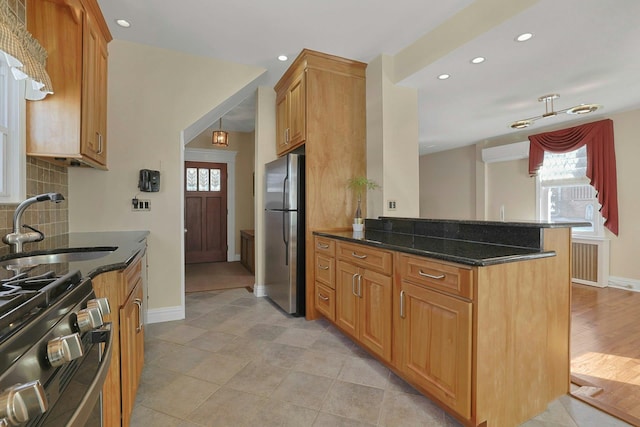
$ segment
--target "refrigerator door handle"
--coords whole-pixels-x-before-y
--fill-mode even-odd
[[[287,228],[286,221],[288,216],[288,212],[284,211],[282,211],[283,220],[282,221],[282,235],[283,241],[285,245],[285,265],[289,266],[289,243],[287,239]]]
[[[289,179],[288,175],[284,177],[283,184],[282,199],[283,197],[282,204],[282,209],[286,210],[290,208],[289,207],[287,203],[288,198],[287,197],[287,192]]]

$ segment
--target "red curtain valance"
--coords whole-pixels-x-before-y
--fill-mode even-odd
[[[613,123],[611,119],[607,119],[566,129],[529,136],[530,145],[529,160],[529,172],[533,177],[542,165],[545,151],[557,153],[563,153],[573,151],[587,144],[587,167],[586,174],[597,193],[598,200],[601,206],[601,213],[605,221],[604,225],[617,236],[618,233],[617,177],[614,144]]]

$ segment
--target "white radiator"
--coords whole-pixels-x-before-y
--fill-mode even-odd
[[[609,279],[609,239],[572,238],[572,280],[577,283],[601,287],[607,287]]]

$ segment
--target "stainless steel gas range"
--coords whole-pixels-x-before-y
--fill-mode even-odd
[[[101,392],[111,358],[112,337],[110,324],[103,324],[103,315],[110,311],[107,299],[96,299],[90,279],[82,277],[79,271],[66,272],[62,274],[51,271],[42,271],[40,267],[17,273],[5,271],[0,272],[0,427],[11,426],[101,426]]]

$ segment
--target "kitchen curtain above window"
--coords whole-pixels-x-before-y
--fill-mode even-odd
[[[529,136],[530,145],[529,162],[529,175],[536,175],[544,160],[544,152],[564,153],[576,150],[586,144],[587,149],[587,158],[586,175],[597,192],[597,199],[601,206],[601,214],[605,220],[604,224],[613,234],[618,235],[617,177],[614,144],[613,121],[607,119],[566,129]]]
[[[0,56],[8,63],[14,77],[18,80],[27,80],[25,98],[29,100],[40,100],[45,98],[47,94],[54,93],[50,78],[45,68],[47,52],[40,44],[27,30],[24,23],[22,23],[10,8],[8,0],[0,0]]]

